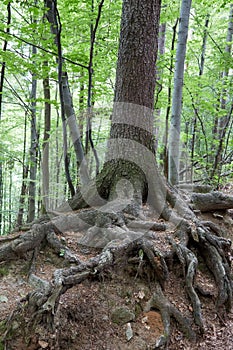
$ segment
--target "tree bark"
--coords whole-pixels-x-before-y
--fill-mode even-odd
[[[6,62],[5,61],[1,63],[0,82],[0,122],[2,118],[2,106],[3,92],[3,88],[5,77],[6,66]],[[0,236],[2,232],[2,221],[3,193],[3,166],[1,160],[0,163]],[[9,26],[11,22],[11,4],[10,1],[7,5],[7,24],[6,33],[10,34],[9,33],[10,31],[10,27]],[[8,43],[7,39],[6,41],[5,39],[3,43],[3,47],[2,51],[5,52],[6,52]]]
[[[233,196],[229,196],[216,191],[217,192],[212,192],[205,194],[200,194],[196,193],[192,195],[191,200],[195,208],[200,210],[203,212],[211,211],[216,210],[221,210],[232,209],[233,207]]]
[[[30,162],[30,167],[29,174],[30,172],[29,193],[29,199],[28,214],[27,221],[32,222],[35,217],[36,201],[35,196],[36,198],[36,184],[37,166],[38,140],[37,129],[36,106],[37,84],[37,80],[36,75],[32,72],[32,76],[31,97],[30,95],[31,103],[31,129]],[[34,45],[32,49],[32,54],[36,56],[37,50]]]
[[[147,184],[146,171],[149,159],[154,158],[154,137],[153,133],[154,121],[153,113],[154,101],[156,64],[158,40],[160,9],[160,1],[148,0],[139,1],[123,0],[122,16],[116,78],[114,104],[108,149],[104,166],[103,173],[106,173],[106,177],[111,178],[110,191],[115,191],[116,183],[122,178],[128,180],[138,195],[145,197]]]
[[[178,37],[175,66],[174,81],[171,116],[170,136],[169,141],[169,174],[168,178],[170,183],[174,185],[178,184],[179,180],[179,169],[180,135],[181,114],[182,104],[182,92],[183,86],[184,68],[184,64],[186,52],[186,47],[188,32],[190,10],[192,1],[190,0],[183,0],[181,5],[179,30]]]
[[[51,99],[50,93],[49,76],[47,76],[47,77],[43,79],[43,85],[45,102],[44,107],[45,105],[44,116],[44,133],[43,144],[42,167],[42,200],[43,204],[42,209],[42,213],[45,213],[49,205],[49,141],[51,125],[51,108],[50,97]],[[44,65],[46,67],[48,66],[48,62],[46,61],[45,60]]]
[[[231,104],[230,111],[227,111],[227,97],[228,99],[226,87],[228,80],[229,72],[231,67],[230,64],[232,47],[233,29],[233,4],[231,4],[230,7],[229,19],[228,24],[228,28],[226,40],[225,55],[226,55],[225,68],[222,73],[223,87],[221,94],[220,105],[221,110],[225,112],[225,116],[220,118],[216,121],[217,127],[218,142],[218,146],[215,155],[213,164],[213,168],[210,176],[212,180],[216,174],[218,177],[218,183],[219,185],[220,178],[223,162],[224,144],[232,113],[232,109],[233,104]]]
[[[79,167],[81,183],[86,184],[89,182],[89,176],[86,161],[84,155],[83,147],[81,142],[81,138],[77,121],[69,88],[68,76],[67,72],[63,68],[63,63],[61,41],[61,29],[62,29],[60,21],[59,14],[56,3],[56,1],[49,0],[45,0],[45,5],[48,9],[47,14],[47,18],[51,26],[51,31],[55,36],[55,43],[58,49],[59,82],[59,87],[61,104],[63,124],[68,124],[69,129],[74,147],[77,164],[78,168]],[[69,172],[69,162],[67,152],[64,156],[67,179],[73,197],[75,190],[70,177]],[[66,125],[63,125],[64,134],[66,130]]]

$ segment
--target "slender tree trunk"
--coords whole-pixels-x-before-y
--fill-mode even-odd
[[[49,102],[51,98],[50,93],[49,78],[47,75],[47,77],[43,79],[44,96],[45,100],[44,121],[44,130],[43,145],[42,168],[42,195],[43,201],[42,212],[45,213],[49,206],[49,141],[51,125],[51,103]],[[47,67],[48,65],[48,61],[44,62],[44,66]]]
[[[202,44],[201,56],[199,70],[199,76],[202,76],[204,71],[204,67],[205,59],[206,48],[208,33],[209,20],[210,16],[211,15],[207,14],[205,24],[203,39]]]
[[[231,59],[232,42],[233,34],[233,3],[230,6],[230,11],[228,24],[228,28],[226,40],[226,45],[225,49],[226,59],[225,68],[222,74],[223,86],[220,101],[220,109],[225,112],[225,116],[218,119],[217,124],[217,133],[219,141],[214,160],[213,168],[211,174],[211,178],[212,180],[217,172],[218,180],[219,183],[222,166],[224,146],[225,136],[226,136],[228,127],[230,123],[231,113],[227,113],[227,107],[226,102],[228,97],[230,99],[227,91],[226,86],[229,74],[230,67],[229,63]]]
[[[101,0],[99,4],[97,17],[96,20],[95,25],[94,27],[92,22],[91,21],[90,30],[90,39],[91,37],[90,44],[89,62],[88,69],[88,89],[87,108],[87,112],[86,135],[86,144],[85,148],[86,154],[88,151],[88,143],[90,143],[91,148],[93,152],[96,164],[96,176],[99,172],[99,160],[98,155],[93,142],[92,135],[92,113],[93,101],[92,97],[93,83],[93,75],[94,73],[93,68],[94,46],[95,46],[96,34],[101,16],[102,8],[105,0]],[[92,13],[94,10],[94,1],[92,0]]]
[[[172,51],[170,62],[169,70],[168,89],[168,98],[166,112],[165,123],[164,144],[163,158],[164,164],[164,174],[167,179],[168,179],[168,144],[169,124],[169,118],[171,106],[172,94],[172,76],[174,59],[174,55],[173,53],[175,48],[176,30],[178,23],[178,19],[177,19],[175,24],[173,27],[173,32],[171,48],[171,53]]]
[[[64,159],[65,165],[65,169],[67,180],[72,196],[74,195],[75,191],[70,174],[69,169],[69,159],[67,151],[67,145],[66,124],[68,124],[69,129],[74,147],[76,157],[77,167],[79,167],[80,179],[83,184],[87,184],[89,181],[89,177],[85,158],[78,125],[75,113],[73,106],[72,97],[70,93],[68,79],[68,74],[64,69],[64,65],[62,56],[61,37],[61,32],[62,28],[57,7],[57,0],[45,0],[45,5],[48,9],[46,16],[48,20],[51,25],[51,31],[55,38],[55,44],[57,45],[58,53],[58,66],[59,84],[59,88],[61,107],[61,114],[63,125]]]
[[[156,109],[155,112],[155,151],[157,150],[158,144],[158,139],[160,123],[161,122],[160,118],[161,112],[161,108],[157,108],[156,103],[157,105],[158,97],[159,95],[162,90],[162,83],[161,85],[163,70],[156,67],[156,98],[155,105]],[[166,23],[162,23],[159,28],[158,48],[158,52],[161,60],[165,52],[165,48],[166,30]]]
[[[181,8],[180,13],[180,18],[178,38],[177,46],[175,67],[174,78],[174,85],[172,102],[171,119],[170,133],[169,140],[169,182],[173,185],[178,184],[179,180],[179,168],[180,146],[180,129],[181,121],[182,99],[183,82],[184,72],[184,65],[186,53],[186,47],[188,32],[190,11],[192,0],[182,0]]]
[[[82,70],[80,78],[80,82],[79,97],[79,111],[78,126],[79,124],[80,138],[82,142],[83,140],[84,131],[83,133],[84,127],[84,92],[85,86],[83,80],[84,75],[83,70]]]
[[[2,104],[3,94],[2,96],[3,91],[3,87],[4,83],[6,66],[6,62],[2,62],[1,64],[0,81],[0,119],[1,121],[2,113]],[[11,5],[10,1],[7,5],[7,22],[6,33],[9,34],[10,32],[11,14]],[[5,52],[7,51],[8,40],[4,40],[3,45],[2,51]]]
[[[30,95],[31,103],[31,133],[30,156],[29,162],[30,166],[30,171],[29,194],[29,199],[28,216],[27,220],[28,222],[32,222],[35,218],[36,196],[36,186],[37,164],[37,160],[38,142],[37,127],[36,106],[37,84],[37,79],[34,73],[32,75],[32,80],[31,97]],[[34,56],[35,55],[37,51],[35,47],[33,46],[32,52]]]
[[[12,228],[12,205],[13,201],[12,194],[13,176],[13,172],[14,162],[13,160],[9,165],[9,209],[8,207],[9,213],[9,217],[8,221],[9,223],[8,232],[10,232]]]
[[[3,61],[1,64],[0,81],[0,122],[2,118],[2,113],[3,107],[2,103],[3,99],[3,87],[5,78],[6,62]],[[2,224],[2,218],[3,200],[3,172],[2,163],[0,160],[0,234],[1,236]],[[10,1],[7,5],[7,24],[6,33],[8,33],[10,32],[11,14],[11,5]],[[7,40],[4,40],[3,45],[2,51],[5,52],[6,52],[7,48],[7,44],[8,44]]]
[[[37,94],[37,78],[36,74],[32,71],[31,95],[30,93],[30,104],[31,116],[30,114],[31,122],[31,127],[30,150],[30,156],[29,161],[30,169],[29,196],[28,200],[29,202],[28,209],[28,213],[27,222],[31,222],[35,219],[36,207],[36,191],[37,169],[37,162],[38,150],[39,142],[38,144],[37,123],[37,112],[36,108],[37,106],[36,102]],[[33,44],[32,49],[32,56],[35,57],[37,53],[37,48]],[[37,0],[34,1],[35,7],[37,4]],[[33,24],[37,23],[36,19],[34,19]],[[35,66],[35,61],[34,64]]]
[[[194,106],[194,116],[192,124],[192,131],[191,150],[191,182],[193,181],[194,171],[194,162],[195,146],[197,130],[198,113],[198,109]],[[209,18],[209,13],[206,18],[204,32],[202,44],[201,55],[200,63],[199,68],[199,76],[200,78],[203,74],[204,70],[205,57],[208,34]],[[207,162],[208,164],[208,160],[207,158]]]
[[[23,152],[22,173],[22,180],[20,196],[19,201],[19,208],[17,216],[17,221],[16,219],[17,225],[18,227],[22,226],[23,222],[24,209],[26,193],[27,193],[27,182],[29,171],[29,164],[26,164],[26,151],[27,131],[27,113],[25,113],[24,130]]]
[[[231,67],[231,65],[230,61],[232,57],[232,48],[233,28],[233,4],[231,4],[230,7],[229,19],[228,24],[228,28],[226,40],[226,45],[225,49],[226,57],[225,68],[222,74],[223,80],[223,87],[221,99],[220,103],[221,107],[222,110],[226,110],[227,91],[225,87],[229,75],[229,71]],[[227,122],[227,118],[226,116],[219,119],[219,136],[220,140],[222,138],[222,134],[224,131],[225,126]]]

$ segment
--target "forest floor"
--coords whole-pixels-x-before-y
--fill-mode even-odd
[[[153,279],[141,277],[130,270],[126,261],[125,266],[106,272],[97,279],[88,280],[70,289],[61,297],[58,312],[56,316],[56,331],[49,336],[56,338],[58,349],[67,350],[140,350],[153,349],[156,341],[163,332],[163,326],[160,314],[155,309],[144,313],[145,306],[153,291]],[[205,334],[197,339],[194,343],[187,340],[174,321],[172,335],[167,348],[168,350],[189,349],[211,350],[215,349],[228,350],[233,349],[233,309],[224,321],[216,312],[214,301],[217,291],[213,277],[200,262],[197,276],[198,284],[208,289],[210,296],[200,297],[205,327]],[[27,280],[30,261],[27,256],[15,263],[0,265],[0,338],[1,336],[1,325],[9,316],[16,307],[20,299],[24,297],[32,288]],[[192,309],[184,288],[183,274],[178,263],[173,267],[165,289],[165,296],[186,316],[191,318]],[[36,265],[36,275],[47,280],[52,280],[54,269],[66,267],[63,257],[56,255],[47,247],[40,250]],[[76,252],[81,260],[85,261],[101,251],[97,249],[83,246],[77,243],[83,233],[64,232],[59,239],[65,240],[70,249]],[[200,214],[204,220],[212,220],[227,231],[230,239],[233,240],[232,212]],[[40,335],[40,347],[28,347],[28,350],[41,349],[49,349],[47,336]],[[122,322],[119,318],[117,322],[114,316],[119,309],[126,311],[126,317]],[[15,350],[26,350],[19,342]],[[163,232],[158,232],[161,245]]]

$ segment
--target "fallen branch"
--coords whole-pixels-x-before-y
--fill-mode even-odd
[[[205,194],[197,194],[199,193],[192,194],[191,198],[191,202],[193,203],[194,208],[202,211],[203,212],[211,211],[216,210],[221,210],[232,209],[233,207],[233,196],[229,196],[217,191],[216,192],[212,192]]]

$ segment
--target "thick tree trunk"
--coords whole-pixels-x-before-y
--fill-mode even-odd
[[[155,85],[155,69],[157,53],[160,7],[160,1],[145,0],[141,1],[125,0],[123,3],[119,50],[116,76],[115,93],[112,121],[105,164],[102,172],[107,174],[103,177],[111,179],[110,192],[115,190],[117,182],[122,178],[130,182],[136,194],[141,193],[145,198],[147,184],[146,173],[149,159],[153,158],[154,154],[154,138],[153,134],[154,120],[153,114]]]

